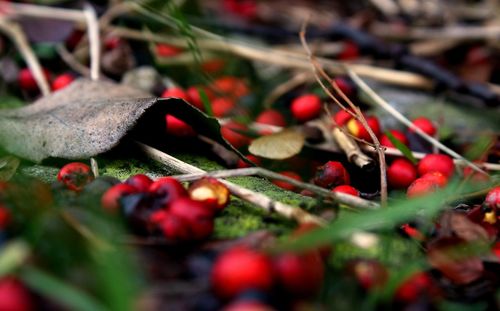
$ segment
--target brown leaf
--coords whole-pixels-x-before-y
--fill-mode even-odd
[[[468,219],[466,215],[459,212],[451,211],[443,214],[440,221],[441,227],[439,236],[449,236],[454,235],[460,238],[465,241],[469,242],[476,241],[487,241],[489,237],[487,231],[481,226],[475,223]]]
[[[293,129],[287,129],[280,132],[270,135],[263,136],[257,139],[253,140],[249,147],[249,151],[254,155],[270,159],[281,160],[286,159],[298,154],[301,151],[305,141],[304,135],[300,132]]]

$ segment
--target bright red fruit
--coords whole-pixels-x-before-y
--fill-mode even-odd
[[[91,182],[95,178],[89,166],[83,163],[77,162],[73,162],[68,164],[67,164],[61,168],[57,176],[58,181],[62,183],[69,189],[75,191],[81,191],[85,185]]]
[[[213,82],[213,87],[215,91],[221,95],[225,95],[229,97],[234,100],[238,99],[249,94],[249,89],[245,81],[239,78],[231,76],[225,76],[227,77],[222,77],[218,79]]]
[[[389,130],[389,131],[394,137],[405,145],[408,145],[409,143],[408,139],[407,138],[403,132],[396,130]],[[381,145],[384,146],[388,147],[395,148],[388,136],[384,134],[381,138],[380,141]]]
[[[174,87],[164,90],[161,96],[163,98],[178,98],[182,99],[186,101],[189,101],[189,98],[187,94],[182,88],[178,87]]]
[[[349,185],[339,185],[332,189],[333,192],[337,192],[349,194],[354,196],[359,197],[360,195],[359,191],[355,188]]]
[[[172,202],[180,198],[188,197],[187,191],[181,183],[177,179],[170,177],[162,177],[151,184],[149,188],[149,192],[160,198],[165,207],[169,205]]]
[[[62,89],[71,84],[75,79],[75,78],[72,74],[68,73],[66,73],[58,76],[52,81],[51,86],[52,90],[55,91]]]
[[[274,261],[274,268],[276,277],[280,285],[291,294],[302,297],[309,297],[317,293],[323,284],[325,271],[322,259],[318,251],[312,251],[303,254],[287,253],[279,255]]]
[[[228,115],[235,106],[235,102],[227,98],[222,97],[214,99],[211,103],[212,110],[214,116],[220,118]]]
[[[312,94],[307,94],[298,97],[293,100],[290,108],[292,113],[293,117],[299,121],[302,122],[308,121],[317,117],[320,115],[322,107],[322,102],[320,98],[316,95]]]
[[[391,187],[395,189],[406,189],[417,177],[417,170],[413,164],[407,159],[401,158],[394,160],[387,170],[387,176],[388,182]]]
[[[237,15],[245,19],[253,19],[257,17],[257,3],[253,0],[224,0],[223,3],[225,10],[232,13]]]
[[[255,165],[260,166],[261,164],[261,160],[257,157],[253,155],[246,155],[246,158],[255,164]],[[237,163],[237,168],[247,168],[252,167],[251,165],[241,159],[239,159]]]
[[[168,212],[166,212],[163,217],[159,223],[159,227],[163,234],[166,239],[174,241],[188,241],[193,239],[192,232],[191,234],[189,221],[183,218]]]
[[[396,299],[406,302],[414,302],[417,298],[430,292],[433,286],[433,282],[431,277],[426,273],[424,272],[420,272],[415,274],[401,284],[395,293]]]
[[[353,42],[349,41],[345,41],[344,44],[343,50],[338,54],[337,58],[344,61],[353,60],[358,58],[360,54],[358,46]]]
[[[174,136],[181,137],[188,137],[196,135],[195,131],[190,125],[183,121],[171,115],[166,115],[165,119],[166,121],[166,130],[167,134]]]
[[[347,124],[353,117],[350,113],[343,109],[339,111],[334,115],[333,119],[338,126],[343,126]]]
[[[427,173],[420,177],[420,179],[423,179],[432,181],[438,185],[438,187],[443,188],[448,184],[448,179],[445,175],[440,172],[434,171],[436,172],[433,172]]]
[[[408,188],[407,193],[407,197],[411,198],[416,197],[427,195],[435,191],[439,188],[439,185],[434,181],[430,179],[417,178]]]
[[[412,123],[417,127],[430,136],[434,136],[437,132],[436,128],[432,122],[428,119],[424,117],[420,117],[413,120]],[[414,130],[410,129],[410,132],[414,132]]]
[[[169,45],[167,44],[159,43],[157,44],[156,45],[156,52],[158,56],[165,57],[169,57],[177,55],[183,52],[183,48],[182,50],[181,48]]]
[[[125,182],[125,183],[130,185],[136,188],[138,191],[143,192],[147,192],[150,186],[153,182],[149,177],[143,174],[137,174],[128,178]]]
[[[169,212],[173,215],[185,220],[188,225],[192,240],[200,240],[209,237],[213,231],[214,224],[213,221],[213,208],[207,206],[201,202],[187,198],[178,198],[170,203],[169,208]]]
[[[449,178],[453,175],[455,167],[454,163],[452,158],[447,155],[441,154],[427,154],[424,158],[420,160],[417,166],[418,172],[420,176],[421,176],[427,173],[434,172],[440,172]]]
[[[213,100],[214,96],[212,91],[208,88],[203,86],[190,86],[186,91],[190,103],[194,106],[201,110],[204,110],[204,105],[203,101],[200,96],[200,90],[203,90],[207,96],[209,100],[209,101]]]
[[[18,83],[21,89],[22,89],[29,92],[35,92],[39,90],[38,85],[32,73],[29,68],[24,68],[19,71],[18,78]],[[48,70],[44,69],[42,69],[43,73],[47,80],[50,80],[50,74]]]
[[[32,304],[30,295],[26,288],[22,285],[19,281],[12,277],[4,277],[0,279],[0,311],[29,311],[34,309]]]
[[[361,122],[353,118],[347,122],[347,127],[348,131],[353,135],[358,138],[370,142],[372,141],[372,139],[368,132],[364,127]],[[372,116],[370,117],[365,117],[366,121],[368,125],[378,138],[381,134],[381,128],[379,123],[378,118]]]
[[[120,199],[128,195],[139,192],[139,190],[133,186],[128,184],[122,184],[118,184],[113,186],[106,191],[103,195],[101,199],[101,205],[107,210],[112,211],[117,211],[120,207]]]
[[[277,186],[283,189],[291,191],[293,191],[297,188],[295,186],[285,181],[273,180],[272,182]],[[296,173],[289,171],[282,171],[284,172],[280,172],[280,174],[290,178],[294,179],[298,181],[302,181],[302,178]]]
[[[489,207],[495,209],[500,209],[500,186],[496,186],[498,187],[495,187],[491,190],[488,193],[485,199],[484,204]]]
[[[253,289],[262,291],[266,291],[270,290],[273,284],[273,271],[271,262],[267,256],[260,252],[242,246],[240,247],[235,247],[225,252],[219,256],[214,264],[211,278],[214,289],[217,294],[224,298],[230,298],[249,289]]]
[[[268,109],[263,111],[257,116],[256,121],[258,123],[276,126],[281,127],[286,127],[286,121],[283,115],[278,111],[274,109]]]
[[[350,184],[350,178],[349,174],[342,164],[342,163],[335,161],[329,161],[322,166],[318,167],[313,181],[317,185],[326,188],[332,188],[339,185],[346,185]]]
[[[248,129],[244,124],[238,123],[234,121],[230,121],[222,126],[221,131],[221,135],[232,145],[236,148],[240,148],[246,146],[250,143],[250,138],[239,133],[240,131],[243,132],[247,131]]]

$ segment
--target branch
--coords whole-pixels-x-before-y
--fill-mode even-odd
[[[86,4],[83,12],[86,20],[90,49],[90,58],[91,64],[90,69],[91,73],[90,75],[92,80],[96,81],[99,80],[100,60],[100,47],[99,30],[99,26],[95,11],[91,5]]]

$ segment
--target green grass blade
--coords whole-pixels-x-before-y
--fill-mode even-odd
[[[418,161],[413,155],[412,151],[403,143],[393,135],[390,131],[386,131],[385,133],[393,145],[400,151],[401,151],[404,156],[414,164],[418,164]]]

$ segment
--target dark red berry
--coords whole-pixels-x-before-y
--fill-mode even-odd
[[[346,61],[353,60],[358,58],[360,54],[358,46],[354,42],[350,41],[344,41],[344,46],[342,50],[338,55],[338,59]]]
[[[349,174],[342,164],[342,163],[335,161],[329,161],[323,165],[317,168],[315,176],[313,182],[317,185],[321,187],[328,188],[332,188],[339,185],[346,185],[350,184],[350,178]]]
[[[214,290],[221,297],[226,298],[230,298],[234,297],[238,294],[250,289],[265,291],[270,290],[273,284],[273,272],[272,265],[267,256],[260,252],[244,247],[234,247],[219,256],[213,266],[211,279]]]
[[[396,130],[389,130],[390,133],[398,140],[405,145],[407,145],[410,143],[405,135],[405,134],[400,131]],[[396,148],[395,147],[392,142],[387,135],[384,134],[381,138],[380,140],[380,144],[383,146],[394,148]]]
[[[351,82],[346,79],[347,78],[338,77],[336,78],[334,78],[333,81],[342,92],[349,98],[350,98],[355,95],[355,89]]]
[[[34,310],[32,301],[29,293],[25,287],[16,279],[12,277],[3,277],[0,281],[0,311],[27,311]]]
[[[38,89],[38,85],[32,73],[29,68],[24,68],[19,71],[18,78],[18,83],[20,88],[28,92],[36,92],[40,89]],[[44,69],[42,69],[43,73],[47,80],[51,79],[50,78],[50,74],[48,70]]]
[[[435,181],[428,179],[417,178],[408,188],[407,193],[407,197],[411,198],[416,197],[427,195],[436,191],[439,187],[439,186]]]
[[[306,94],[296,98],[293,100],[290,108],[292,113],[293,117],[300,122],[308,121],[318,117],[320,115],[322,107],[322,101],[317,95],[313,94]]]
[[[246,155],[246,158],[255,164],[255,165],[260,166],[261,164],[261,160],[257,157],[253,155]],[[239,159],[237,163],[237,168],[247,168],[252,167],[251,165],[241,159]]]
[[[175,56],[183,52],[183,49],[170,45],[161,43],[157,43],[159,44],[156,44],[156,53],[158,56],[165,57],[170,57]]]
[[[183,121],[171,115],[166,115],[165,119],[166,121],[166,130],[167,134],[174,136],[181,137],[187,137],[196,135],[195,131],[190,125]]]
[[[173,88],[169,88],[164,91],[161,96],[163,98],[179,98],[189,102],[189,98],[187,94],[182,88],[178,87],[171,87]]]
[[[358,197],[360,196],[360,192],[355,188],[349,185],[339,185],[332,189],[333,192],[338,192],[347,194],[352,195]]]
[[[341,126],[343,126],[347,124],[353,117],[348,111],[344,110],[340,110],[334,115],[333,120],[334,120],[336,125]]]
[[[153,211],[149,216],[148,223],[153,227],[158,227],[166,217],[170,215],[170,214],[167,209],[160,209]]]
[[[205,177],[195,182],[189,186],[188,191],[190,198],[194,200],[202,202],[205,205],[211,208],[215,211],[219,211],[225,208],[228,204],[230,200],[230,193],[227,187],[222,183],[216,179],[209,177]]]
[[[106,210],[111,211],[116,211],[120,208],[121,204],[120,205],[120,200],[126,196],[132,194],[140,192],[137,188],[131,185],[122,183],[123,184],[118,184],[113,186],[106,191],[103,195],[101,199],[101,204]]]
[[[293,191],[297,188],[295,186],[285,181],[273,180],[272,182],[277,186],[283,189],[291,191]],[[296,173],[289,171],[282,171],[284,172],[280,172],[280,174],[290,178],[294,179],[298,181],[302,181],[302,178]]]
[[[52,81],[51,86],[52,90],[55,91],[62,89],[66,87],[72,83],[75,79],[75,78],[72,74],[68,73],[66,73],[58,76]]]
[[[428,119],[424,117],[420,117],[413,120],[412,123],[421,130],[425,133],[430,136],[434,136],[437,132],[436,128],[432,122]],[[414,132],[411,128],[409,132]]]
[[[446,177],[450,178],[454,173],[455,166],[452,158],[447,155],[441,154],[427,154],[424,158],[420,160],[417,166],[419,175],[421,176],[427,173],[434,172],[439,172],[446,176]]]
[[[230,99],[224,97],[221,97],[214,99],[211,103],[213,115],[218,118],[220,118],[226,116],[234,109],[235,105],[234,101]]]
[[[404,189],[408,188],[413,181],[417,178],[417,170],[413,164],[409,160],[401,158],[397,158],[399,159],[394,160],[387,170],[387,179],[390,186],[394,189]]]
[[[372,139],[368,132],[362,124],[361,122],[353,118],[347,122],[347,127],[348,131],[353,135],[358,138],[372,143]],[[381,133],[381,129],[380,124],[377,117],[367,117],[365,118],[368,125],[376,136],[379,137]]]
[[[168,212],[167,211],[159,224],[159,228],[163,234],[166,239],[173,241],[186,241],[193,240],[193,236],[190,230],[191,227],[189,221],[183,218]]]
[[[493,209],[500,209],[500,186],[497,186],[490,190],[486,196],[484,203],[487,207],[489,207]]]
[[[397,289],[395,293],[396,299],[408,303],[413,302],[422,296],[428,293],[432,290],[433,284],[432,278],[425,272],[420,272],[413,275],[402,283]]]
[[[4,205],[0,203],[0,230],[2,230],[6,229],[10,222],[11,218],[11,214],[9,210]]]
[[[210,236],[213,231],[213,212],[214,214],[213,208],[206,206],[202,203],[188,198],[178,198],[170,203],[169,209],[169,213],[185,220],[190,231],[192,240],[201,240]]]
[[[134,187],[140,192],[146,192],[150,189],[149,188],[153,182],[149,177],[143,174],[137,174],[128,178],[125,182],[125,183],[130,185]]]
[[[180,198],[184,198],[188,197],[188,192],[184,187],[177,179],[170,177],[162,177],[151,184],[149,188],[149,192],[153,194],[159,201],[160,204],[166,207],[172,202]]]
[[[287,124],[283,114],[278,111],[274,109],[269,109],[262,111],[257,117],[255,122],[262,124],[271,125],[281,127],[286,127]]]
[[[222,126],[221,131],[221,135],[232,145],[236,148],[241,148],[248,145],[250,142],[250,138],[240,133],[240,132],[244,132],[248,130],[246,126],[240,123],[234,121],[230,121]]]
[[[321,287],[324,279],[324,268],[322,259],[318,251],[311,251],[303,254],[287,253],[279,255],[274,261],[274,268],[276,277],[279,283],[286,291],[295,296],[305,297],[309,297],[317,293]]]
[[[89,166],[83,163],[77,162],[73,162],[68,164],[67,164],[61,168],[57,176],[58,181],[62,183],[69,189],[77,192],[82,190],[84,186],[94,180],[94,176]]]
[[[217,73],[223,70],[226,64],[226,62],[224,60],[220,59],[210,59],[212,60],[208,60],[203,63],[202,64],[202,69],[204,72],[212,74]]]
[[[242,0],[244,1],[238,0],[224,0],[223,4],[225,10],[229,12],[239,16],[245,19],[251,20],[257,18],[257,4],[255,0]]]

